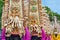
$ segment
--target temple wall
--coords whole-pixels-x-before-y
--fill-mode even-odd
[[[50,28],[50,20],[49,20],[49,17],[48,14],[46,14],[46,10],[44,8],[42,8],[41,0],[25,0],[23,1],[23,0],[9,0],[9,1],[8,0],[5,0],[5,4],[3,10],[4,10],[3,14],[2,14],[2,28],[4,25],[6,26],[6,25],[9,26],[9,25],[12,26],[12,24],[14,24],[14,23],[12,23],[8,25],[8,22],[10,22],[10,20],[7,22],[6,20],[8,20],[11,16],[13,16],[12,18],[14,19],[14,17],[16,17],[16,15],[18,15],[18,18],[16,20],[18,19],[20,23],[19,24],[20,24],[20,26],[22,26],[23,28],[24,24],[26,24],[26,26],[31,27],[32,24],[33,26],[37,26],[37,28],[39,28],[40,29],[41,26],[45,28],[46,31],[48,29],[48,31],[50,30],[49,28]],[[17,14],[14,14],[17,11]],[[12,11],[14,11],[14,13]],[[4,18],[6,18],[4,19]],[[7,24],[5,25],[5,24]],[[15,11],[14,10],[15,10]],[[14,15],[14,16],[13,15]]]

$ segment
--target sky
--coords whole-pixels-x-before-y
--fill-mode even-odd
[[[48,6],[51,10],[60,14],[60,0],[42,0],[42,6]]]

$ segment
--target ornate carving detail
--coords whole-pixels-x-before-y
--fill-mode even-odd
[[[32,0],[31,2],[30,0],[31,5],[36,5],[37,3],[37,1],[36,0]]]
[[[36,12],[37,11],[37,7],[33,6],[32,5],[31,12]]]
[[[11,0],[14,2],[19,2],[21,0]]]

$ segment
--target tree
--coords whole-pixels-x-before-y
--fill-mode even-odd
[[[53,18],[55,15],[59,21],[60,19],[60,14],[56,13],[58,12],[53,12],[49,7],[45,6],[45,7],[47,11],[46,13],[49,14],[50,21],[51,21],[55,20]]]
[[[4,3],[3,0],[0,0],[0,22],[1,20],[2,12]],[[0,30],[1,28],[1,21],[0,23]]]

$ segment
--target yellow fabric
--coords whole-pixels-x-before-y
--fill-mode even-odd
[[[54,34],[52,34],[51,40],[54,40],[55,38]]]
[[[57,37],[54,36],[56,35],[52,34],[51,40],[57,40]]]
[[[55,40],[53,38],[53,35],[51,35],[51,40]]]
[[[51,35],[51,40],[60,40],[60,33],[59,35],[58,33],[56,38],[54,34]]]
[[[58,40],[60,40],[60,34],[58,34],[57,39]]]

